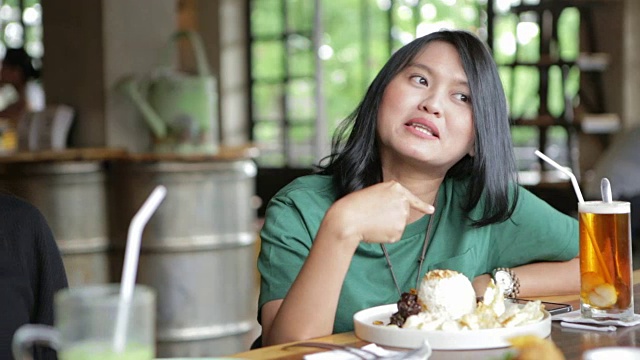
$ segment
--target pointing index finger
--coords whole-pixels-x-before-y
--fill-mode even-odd
[[[406,194],[410,207],[414,209],[422,212],[426,214],[430,214],[434,213],[435,209],[434,206],[423,201],[412,193],[410,191],[406,190]]]

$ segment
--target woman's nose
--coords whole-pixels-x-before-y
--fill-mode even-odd
[[[425,96],[420,105],[420,109],[434,115],[441,115],[442,110],[441,107],[441,100],[439,95],[435,92],[431,92]]]

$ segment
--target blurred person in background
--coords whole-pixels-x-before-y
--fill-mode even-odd
[[[32,110],[33,99],[36,92],[34,87],[30,86],[31,80],[39,77],[39,73],[33,66],[31,58],[24,48],[7,48],[6,52],[1,62],[0,75],[0,155],[12,153],[18,149],[18,142],[20,122]],[[36,97],[40,98],[41,104],[45,95],[39,93]],[[41,89],[37,91],[41,93]]]
[[[0,359],[12,359],[11,350],[12,339],[15,332],[22,324],[36,324],[53,325],[53,297],[55,292],[68,286],[66,275],[61,256],[50,227],[39,210],[27,202],[14,196],[0,193]],[[57,359],[54,350],[35,347],[34,359]]]
[[[0,100],[0,118],[6,118],[12,120],[14,127],[27,112],[31,110],[27,94],[28,89],[27,86],[30,80],[39,78],[39,72],[34,68],[32,59],[24,48],[7,48],[6,52],[1,64],[0,75],[0,95],[6,98]]]

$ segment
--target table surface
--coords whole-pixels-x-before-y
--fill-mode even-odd
[[[567,360],[581,359],[583,352],[592,348],[611,346],[640,346],[640,326],[625,328],[620,326],[616,332],[605,332],[578,330],[561,327],[557,322],[553,322],[550,338],[562,351]],[[240,353],[228,356],[232,358],[247,359],[267,359],[290,360],[302,359],[304,355],[327,350],[298,347],[284,348],[291,344],[282,344]],[[434,350],[429,360],[464,359],[500,359],[507,353],[511,351],[508,347],[497,349],[453,351],[452,350],[442,351]],[[369,343],[357,338],[352,331],[318,338],[309,341],[322,342],[361,347]],[[572,304],[574,309],[579,309],[579,295],[543,297],[538,299],[545,301],[567,303]],[[633,272],[634,280],[634,303],[635,309],[640,309],[640,269]]]

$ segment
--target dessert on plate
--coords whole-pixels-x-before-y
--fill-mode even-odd
[[[505,298],[500,288],[491,280],[481,301],[477,301],[473,286],[466,276],[456,271],[450,270],[432,270],[425,274],[420,284],[419,289],[403,294],[398,302],[398,311],[391,316],[389,325],[407,329],[438,330],[450,331],[504,328],[534,323],[543,319],[544,315],[543,307],[540,301],[530,301],[523,306],[512,302]]]

